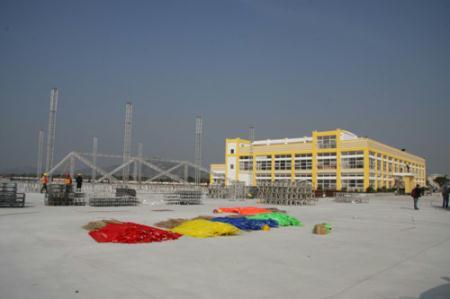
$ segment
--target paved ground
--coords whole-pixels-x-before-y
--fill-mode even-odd
[[[284,207],[288,212],[305,223],[304,227],[274,229],[268,232],[250,232],[239,236],[205,239],[183,237],[178,240],[159,243],[133,245],[96,243],[81,226],[90,221],[108,218],[131,221],[151,225],[158,221],[176,217],[191,217],[208,214],[217,206],[254,205],[252,201],[236,202],[207,200],[202,206],[172,206],[173,211],[155,212],[150,210],[167,206],[150,205],[148,200],[144,206],[128,208],[52,207],[43,206],[43,197],[39,194],[27,194],[28,207],[21,209],[0,209],[0,298],[250,298],[392,298],[413,299],[450,298],[450,212],[439,208],[440,200],[438,195],[426,197],[421,203],[420,211],[413,210],[411,198],[388,196],[370,198],[369,204],[352,204],[336,203],[330,200],[321,200],[318,205],[305,207]],[[311,233],[314,224],[325,221],[334,225],[331,235],[318,236]]]

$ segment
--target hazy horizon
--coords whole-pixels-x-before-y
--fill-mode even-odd
[[[136,1],[131,3],[108,1],[1,1],[0,6],[0,136],[0,171],[17,167],[36,167],[38,130],[47,130],[50,89],[56,86],[59,90],[54,164],[70,151],[90,152],[93,135],[99,138],[99,153],[121,154],[125,104],[129,99],[134,105],[133,154],[142,141],[145,156],[194,161],[195,116],[201,115],[204,121],[203,164],[224,163],[224,138],[247,137],[249,126],[255,126],[256,139],[310,136],[312,131],[340,128],[374,139],[425,158],[428,173],[450,173],[450,57],[450,1],[262,1],[242,0],[238,1]]]

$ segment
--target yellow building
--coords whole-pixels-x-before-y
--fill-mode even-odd
[[[268,180],[272,181],[281,180],[306,180],[311,181],[315,189],[332,190],[365,191],[370,186],[376,190],[393,188],[396,181],[402,181],[407,193],[415,184],[426,185],[426,162],[423,158],[368,138],[361,138],[346,130],[337,129],[330,131],[312,132],[312,137],[290,138],[271,140],[263,140],[251,142],[242,138],[226,139],[225,154],[225,164],[211,164],[211,183],[223,182],[227,184],[237,181],[243,182],[247,185],[256,186],[259,181]]]

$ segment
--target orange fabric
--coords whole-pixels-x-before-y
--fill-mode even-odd
[[[215,213],[234,213],[242,215],[252,215],[264,213],[271,213],[271,211],[263,208],[253,207],[233,207],[229,208],[225,207],[226,208],[220,208],[216,210],[215,211],[214,209]]]
[[[67,185],[71,185],[72,183],[72,178],[70,177],[66,177],[64,180],[64,184]]]

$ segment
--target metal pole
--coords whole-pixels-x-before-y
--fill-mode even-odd
[[[196,121],[195,142],[195,165],[197,166],[195,169],[195,184],[199,184],[201,180],[201,173],[199,167],[201,167],[202,163],[202,143],[203,127],[203,123],[202,119],[200,116],[196,117]]]
[[[250,150],[251,168],[249,169],[253,170],[251,171],[252,175],[256,172],[253,171],[254,168],[255,158],[254,160],[253,153],[253,145],[255,138],[255,129],[252,125],[249,129]],[[254,184],[253,183],[254,178],[252,177],[252,179],[250,185]]]
[[[50,105],[48,124],[47,141],[46,165],[45,169],[47,173],[51,169],[53,165],[54,148],[55,144],[56,122],[56,117],[58,98],[59,93],[57,88],[54,88],[51,90]]]
[[[185,163],[184,166],[184,178],[187,183],[188,181],[188,164]]]
[[[42,130],[40,130],[38,136],[38,146],[37,165],[37,178],[39,179],[42,174],[43,160],[43,155],[44,137],[44,131]]]
[[[69,159],[70,163],[69,174],[72,178],[74,177],[75,167],[75,157],[73,155],[70,157],[70,161]]]
[[[138,162],[137,160],[137,179],[140,184],[142,180],[142,165],[139,160]],[[141,160],[143,157],[143,145],[142,143],[138,143],[138,156]]]
[[[95,167],[96,165],[97,156],[98,150],[98,139],[97,137],[93,137],[92,154],[92,163]],[[92,183],[95,183],[96,179],[96,169],[94,168],[92,168],[91,179]]]
[[[131,157],[132,132],[133,112],[133,106],[131,102],[127,102],[126,105],[125,120],[124,129],[124,133],[123,156],[123,162],[125,163],[129,161]],[[128,165],[123,169],[122,173],[122,177],[123,183],[125,183],[129,180],[130,166]]]

